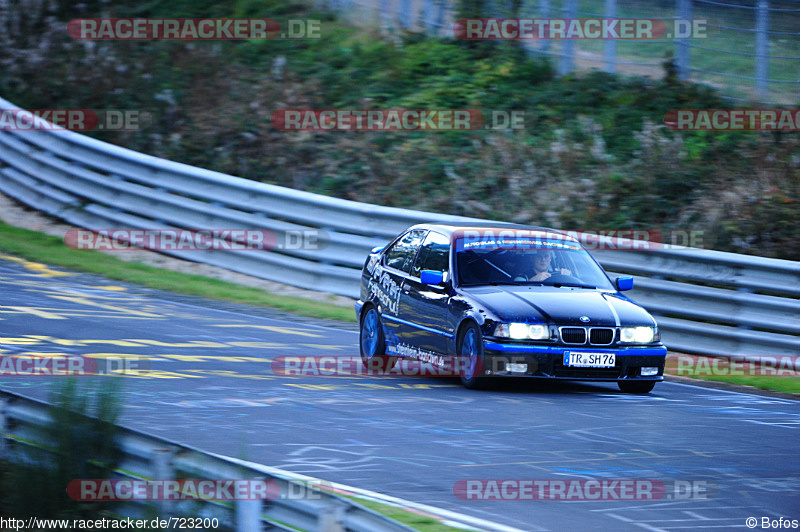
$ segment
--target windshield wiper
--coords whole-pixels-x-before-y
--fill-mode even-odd
[[[552,286],[557,287],[575,287],[589,289],[596,289],[597,287],[592,285],[575,283],[565,282],[567,283],[553,283]]]
[[[485,281],[465,283],[461,283],[460,286],[466,287],[477,286],[495,286],[506,285],[521,286],[528,285],[528,282],[508,280],[509,281]]]

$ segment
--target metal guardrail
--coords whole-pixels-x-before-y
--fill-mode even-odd
[[[123,456],[112,478],[145,479],[195,479],[226,480],[258,479],[277,484],[276,497],[271,500],[238,500],[232,503],[210,500],[170,501],[151,501],[156,505],[162,519],[168,516],[201,517],[216,517],[223,526],[244,532],[267,529],[271,530],[331,532],[414,532],[411,528],[345,498],[308,483],[245,466],[238,461],[208,454],[190,447],[128,429],[117,427],[117,441]],[[51,444],[45,429],[51,420],[48,404],[4,391],[0,395],[0,459],[23,460],[30,456],[32,449],[47,450]],[[135,519],[146,519],[146,501],[125,501],[116,506],[115,513]]]
[[[229,228],[273,230],[280,239],[289,231],[324,229],[330,237],[328,248],[261,251],[218,250],[214,252],[168,251],[164,253],[291,285],[358,298],[361,267],[370,248],[382,244],[412,224],[423,222],[452,222],[478,219],[394,208],[343,200],[248,180],[149,156],[67,131],[0,131],[0,191],[23,203],[87,229]],[[800,356],[800,263],[677,246],[665,246],[660,249],[608,250],[591,252],[607,270],[636,276],[637,286],[631,296],[656,314],[666,345],[674,350],[701,355],[754,357]],[[0,98],[0,108],[16,108]]]

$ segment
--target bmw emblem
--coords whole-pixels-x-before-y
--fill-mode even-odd
[[[582,316],[579,318],[581,322],[586,323],[588,323],[590,320],[591,319],[587,316]]]

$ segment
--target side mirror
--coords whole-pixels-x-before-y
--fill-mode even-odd
[[[385,246],[378,246],[371,249],[370,253],[373,254],[377,253],[384,249]]]
[[[428,270],[422,270],[420,274],[420,279],[423,284],[430,285],[441,285],[444,281],[444,272],[440,271]]]
[[[630,276],[621,276],[616,278],[616,286],[619,291],[623,291],[632,290],[634,283],[634,279]]]

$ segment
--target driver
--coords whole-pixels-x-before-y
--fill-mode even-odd
[[[532,281],[543,281],[547,279],[552,275],[549,270],[553,254],[551,250],[541,249],[536,251],[533,259],[534,275],[527,280]],[[571,275],[571,270],[564,268],[556,269],[554,273],[564,275]]]

